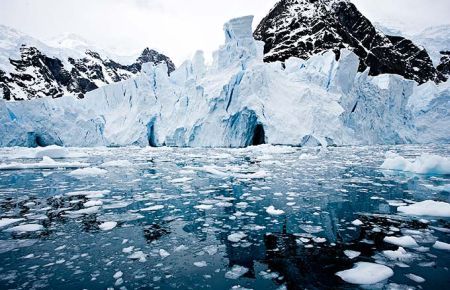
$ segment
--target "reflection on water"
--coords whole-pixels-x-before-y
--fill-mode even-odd
[[[427,152],[448,156],[449,150],[444,147],[421,148],[412,146],[392,147],[332,148],[328,150],[263,147],[242,150],[208,149],[150,149],[126,148],[72,149],[88,153],[88,157],[70,158],[97,166],[111,160],[129,160],[134,166],[106,168],[107,174],[99,176],[73,177],[68,169],[0,171],[0,218],[23,219],[0,229],[0,289],[33,289],[43,288],[90,289],[106,288],[149,289],[306,289],[358,288],[342,281],[335,273],[350,268],[360,261],[381,263],[393,268],[395,275],[374,288],[404,289],[408,286],[427,289],[444,289],[449,287],[450,252],[431,248],[436,241],[449,243],[450,219],[432,218],[410,218],[397,214],[396,206],[426,199],[449,201],[449,192],[432,189],[450,183],[449,176],[416,176],[378,170],[386,151],[394,150],[407,157]],[[411,235],[421,247],[407,249],[408,259],[391,260],[382,251],[397,250],[398,246],[383,242],[385,236]],[[43,225],[43,230],[26,232],[9,232],[4,230],[23,224]],[[1,149],[0,163],[9,163],[16,152],[11,149]],[[418,283],[404,276],[411,273],[423,277],[426,282]],[[274,216],[265,211],[271,205],[285,213]],[[349,250],[361,255],[352,258],[346,255]],[[30,163],[31,159],[15,159],[16,162]],[[112,228],[104,230],[112,221]]]

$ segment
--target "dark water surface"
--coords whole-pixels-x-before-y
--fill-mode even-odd
[[[394,270],[394,276],[383,282],[364,288],[375,289],[450,289],[450,251],[436,249],[432,247],[437,240],[450,244],[450,222],[449,218],[409,217],[397,213],[397,206],[430,199],[449,202],[449,192],[438,189],[450,183],[450,176],[424,176],[379,170],[386,151],[392,150],[410,159],[425,152],[446,156],[450,153],[449,147],[357,147],[320,149],[298,149],[263,146],[239,150],[211,149],[154,149],[128,148],[70,149],[86,155],[55,160],[59,162],[83,162],[99,168],[104,161],[127,160],[132,163],[123,167],[107,167],[105,174],[94,176],[76,176],[69,174],[75,169],[29,169],[0,171],[0,218],[24,218],[19,222],[0,228],[0,289],[246,289],[354,289],[359,287],[345,282],[334,273],[351,268],[357,262],[374,262],[387,265]],[[409,259],[392,260],[382,253],[386,250],[397,250],[398,246],[383,242],[384,236],[413,236],[421,248],[404,248],[411,254]],[[23,149],[0,149],[0,163],[27,163],[39,161],[23,157]],[[41,230],[24,233],[4,231],[20,224],[36,224],[44,226]],[[414,274],[426,279],[423,283],[414,282],[406,274]],[[270,206],[285,213],[272,216],[265,210]],[[359,251],[361,255],[351,260],[343,251]],[[106,222],[116,222],[111,230],[102,230]],[[358,218],[363,225],[352,224]]]

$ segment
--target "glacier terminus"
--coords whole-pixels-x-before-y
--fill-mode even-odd
[[[338,60],[332,51],[316,54],[306,61],[292,57],[284,62],[263,63],[263,43],[254,39],[252,33],[252,16],[229,20],[224,26],[226,41],[214,54],[212,65],[205,64],[203,53],[198,52],[169,75],[167,65],[163,63],[158,65],[144,64],[140,75],[131,79],[102,87],[86,94],[85,99],[79,99],[75,96],[67,96],[57,99],[38,99],[25,102],[12,102],[0,101],[0,146],[7,146],[119,146],[236,147],[265,144],[300,146],[324,146],[429,143],[450,143],[449,118],[450,82],[436,84],[431,81],[421,85],[398,75],[384,74],[377,76],[369,76],[368,71],[358,72],[359,58],[351,51],[342,49]]]

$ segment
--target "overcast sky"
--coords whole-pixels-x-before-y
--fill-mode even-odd
[[[43,40],[65,33],[75,33],[89,40],[95,44],[123,55],[131,55],[148,46],[169,55],[178,64],[193,54],[199,48],[209,53],[223,43],[224,37],[222,31],[223,23],[231,18],[250,14],[255,15],[255,26],[278,0],[0,0],[0,24],[7,25]],[[432,25],[449,24],[450,0],[352,0],[369,19],[380,22],[388,20],[392,23],[398,23],[411,30],[419,30]]]

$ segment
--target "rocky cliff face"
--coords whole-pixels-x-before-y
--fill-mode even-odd
[[[359,71],[370,68],[369,74],[373,76],[385,73],[398,74],[421,83],[431,80],[436,81],[445,81],[444,77],[433,67],[433,63],[425,49],[417,46],[411,41],[402,37],[385,35],[374,27],[370,21],[359,12],[355,5],[347,0],[281,0],[260,23],[254,33],[254,38],[265,42],[265,62],[284,61],[291,57],[298,57],[306,60],[313,55],[329,50],[333,50],[338,58],[340,49],[345,48],[352,50],[360,59]]]
[[[141,70],[142,64],[149,62],[155,64],[166,63],[169,74],[175,70],[173,62],[166,56],[148,48],[146,48],[133,64],[123,65],[109,58],[102,57],[99,53],[89,49],[84,52],[77,52],[76,56],[71,56],[73,51],[66,51],[62,48],[52,48],[7,27],[0,25],[0,36],[4,37],[0,41],[0,54],[2,61],[0,68],[0,98],[8,100],[27,100],[46,97],[57,98],[67,95],[75,95],[82,99],[86,93],[105,85],[125,80],[137,75]],[[19,57],[15,52],[19,51]]]
[[[441,54],[442,55],[441,62],[437,67],[437,70],[443,75],[448,78],[450,78],[450,51],[442,51]]]

